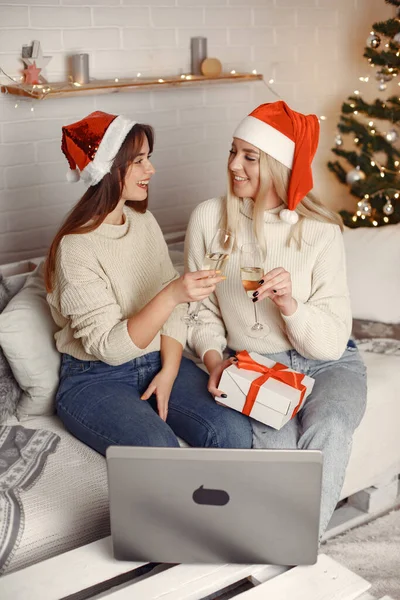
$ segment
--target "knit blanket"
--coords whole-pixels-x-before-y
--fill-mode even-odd
[[[2,426],[0,430],[0,574],[3,573],[17,549],[21,539],[24,528],[24,510],[20,494],[33,486],[40,476],[45,465],[48,455],[55,451],[60,440],[59,436],[49,431],[28,429],[21,426]]]

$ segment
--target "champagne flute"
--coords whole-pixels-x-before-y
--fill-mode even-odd
[[[234,240],[233,234],[226,230],[219,228],[215,234],[206,252],[203,262],[201,270],[211,270],[220,271],[222,274],[228,258],[232,251]],[[202,302],[203,301],[198,301],[193,312],[188,314],[183,317],[183,321],[189,326],[203,325],[203,322],[199,316],[199,312]]]
[[[249,298],[253,300],[253,293],[259,286],[259,282],[262,278],[264,270],[263,267],[263,254],[257,243],[248,243],[241,246],[240,263],[240,268],[242,284]],[[257,302],[253,302],[254,306],[255,323],[251,328],[252,331],[260,331],[264,330],[264,326],[259,322],[257,312]]]

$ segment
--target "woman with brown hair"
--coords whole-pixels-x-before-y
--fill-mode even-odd
[[[62,149],[70,165],[72,179],[82,178],[89,187],[57,233],[50,248],[45,268],[45,278],[52,315],[59,328],[55,336],[57,348],[62,354],[60,383],[56,398],[57,413],[68,430],[82,441],[103,454],[109,445],[178,446],[177,435],[194,446],[233,447],[251,448],[251,428],[248,418],[216,404],[206,391],[207,375],[181,354],[186,340],[186,327],[182,321],[188,302],[204,300],[222,279],[215,273],[200,271],[179,277],[173,267],[159,226],[147,208],[149,182],[154,173],[150,158],[154,141],[152,128],[125,118],[98,111],[78,122],[63,128]]]

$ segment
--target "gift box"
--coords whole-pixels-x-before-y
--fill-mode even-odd
[[[237,361],[225,370],[224,369],[218,388],[227,394],[227,398],[216,397],[217,401],[278,430],[297,414],[304,404],[307,397],[311,392],[314,384],[314,379],[253,352],[242,351],[236,355]]]

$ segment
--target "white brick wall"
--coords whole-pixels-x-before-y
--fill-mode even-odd
[[[91,25],[91,12],[90,8],[66,8],[58,6],[54,7],[31,6],[30,7],[30,23],[31,27],[67,28],[69,27],[76,28],[77,26],[82,27],[87,27]]]
[[[45,55],[53,55],[47,73],[50,81],[66,80],[66,56],[83,50],[90,54],[90,71],[93,78],[133,76],[139,71],[144,75],[160,76],[188,71],[190,63],[190,38],[199,35],[208,37],[208,55],[219,57],[226,70],[257,70],[275,81],[272,88],[295,109],[327,116],[328,120],[322,123],[320,145],[314,168],[316,190],[324,201],[336,208],[355,202],[326,168],[342,101],[360,85],[358,77],[371,71],[362,55],[365,41],[373,21],[388,18],[393,11],[380,0],[0,0],[0,66],[13,76],[19,76],[21,46],[39,38]],[[226,178],[226,160],[232,133],[238,121],[259,103],[273,101],[275,97],[262,82],[253,83],[54,99],[41,102],[17,101],[16,97],[0,96],[0,264],[44,253],[62,218],[84,191],[83,183],[68,185],[64,178],[68,167],[60,149],[60,132],[62,124],[74,122],[96,109],[125,114],[153,125],[157,131],[154,161],[157,172],[150,190],[151,208],[165,231],[183,229],[195,204],[207,198],[224,192]],[[371,100],[379,95],[374,81],[371,87]]]
[[[27,7],[9,6],[0,6],[0,21],[2,28],[9,27],[29,27],[29,13]]]
[[[99,8],[93,12],[93,26],[114,26],[125,27],[127,23],[139,28],[146,28],[150,26],[150,11],[148,7],[126,7],[112,6],[114,7]]]

